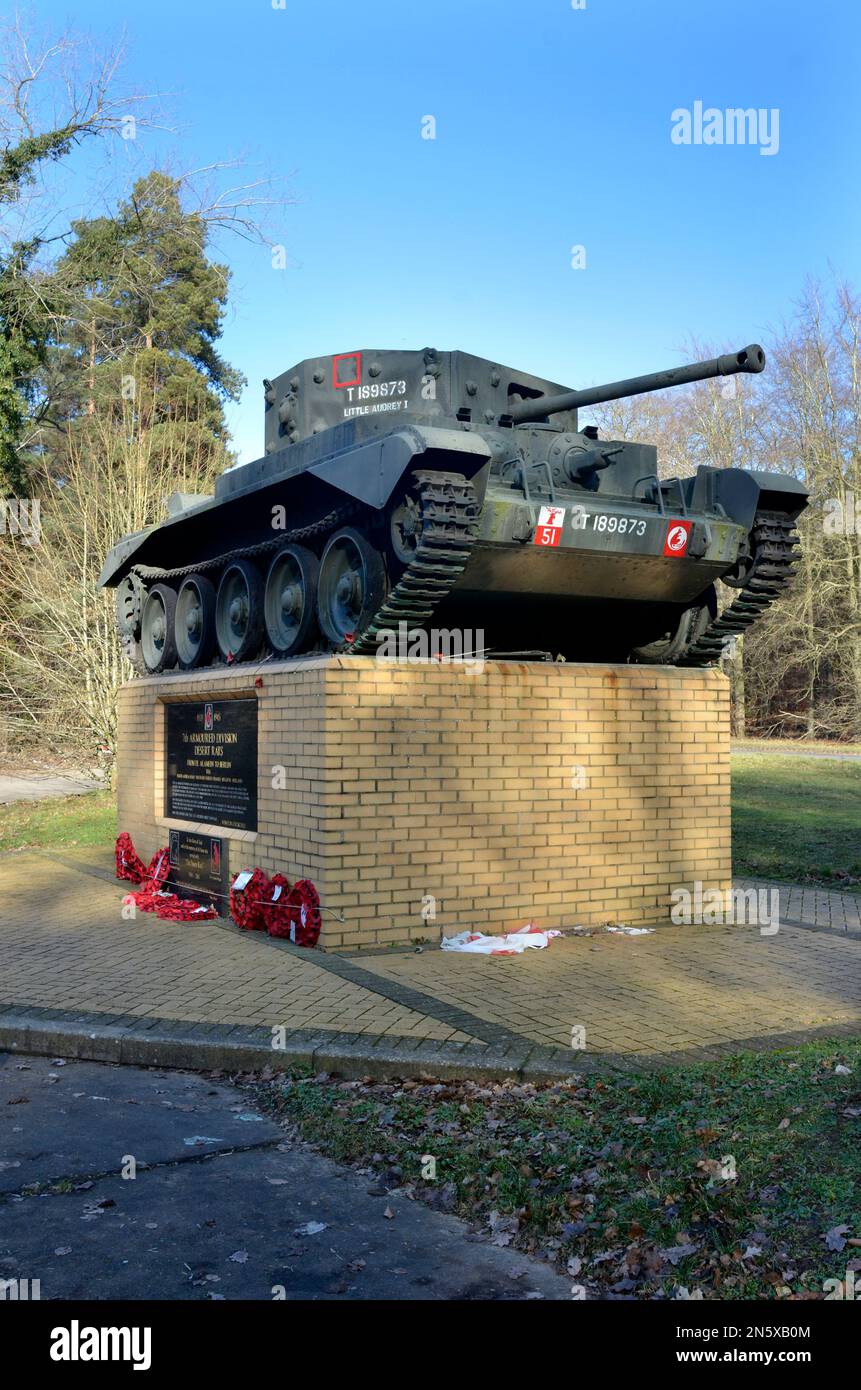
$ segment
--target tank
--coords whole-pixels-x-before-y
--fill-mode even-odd
[[[425,632],[435,644],[455,633],[475,634],[475,654],[599,662],[638,662],[701,666],[717,661],[727,642],[750,626],[778,596],[792,575],[796,519],[808,502],[805,488],[789,474],[700,466],[689,476],[660,479],[655,446],[601,438],[598,428],[577,423],[582,407],[721,376],[762,372],[766,356],[756,344],[717,358],[579,391],[463,352],[364,350],[308,359],[264,384],[265,452],[259,460],[229,468],[217,479],[214,496],[173,495],[165,521],[121,540],[108,554],[98,583],[116,588],[117,625],[124,649],[138,671],[154,672],[325,652],[375,653],[394,634]],[[716,581],[737,591],[719,612]]]

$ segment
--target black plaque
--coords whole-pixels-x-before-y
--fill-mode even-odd
[[[169,873],[166,887],[180,896],[206,904],[213,903],[223,917],[227,915],[228,883],[228,847],[223,839],[204,834],[173,829],[169,833]]]
[[[205,702],[179,702],[166,704],[166,732],[167,766],[165,801],[165,815],[169,818],[250,831],[257,831],[257,702],[254,698]]]

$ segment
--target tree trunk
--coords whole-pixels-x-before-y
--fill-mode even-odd
[[[95,320],[91,321],[88,372],[88,397],[86,409],[87,416],[95,415],[95,371],[96,349],[96,333]]]
[[[733,737],[744,738],[746,730],[745,686],[743,637],[737,637],[736,642],[736,654],[731,662],[729,671],[731,691],[731,725]]]

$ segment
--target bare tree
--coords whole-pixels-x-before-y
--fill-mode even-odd
[[[99,51],[88,38],[69,32],[56,36],[39,36],[16,13],[0,32],[0,204],[7,206],[0,232],[8,239],[32,238],[35,209],[45,192],[41,177],[45,166],[55,164],[88,138],[112,133],[127,137],[139,127],[158,124],[153,108],[157,96],[125,88],[118,77],[125,55],[122,41]],[[44,225],[38,233],[41,240],[47,236],[49,227],[64,219],[64,210],[53,202],[44,212]]]
[[[46,479],[41,510],[42,542],[35,545],[27,535],[2,538],[3,585],[0,591],[0,732],[8,744],[38,743],[43,750],[89,757],[113,744],[117,687],[132,671],[121,655],[113,618],[113,594],[95,588],[104,557],[118,536],[140,530],[161,518],[167,494],[210,487],[225,461],[201,450],[201,437],[193,419],[166,439],[137,403],[128,402],[121,424],[98,412],[80,432],[71,434],[67,469],[61,487]]]
[[[811,504],[798,523],[802,544],[794,584],[736,646],[726,666],[732,684],[735,733],[749,729],[809,737],[858,737],[861,733],[861,354],[861,302],[848,286],[839,284],[826,288],[808,283],[793,318],[767,341],[769,368],[762,378],[703,382],[688,390],[611,403],[595,412],[606,433],[658,444],[661,476],[690,472],[698,464],[789,472],[806,483]],[[691,342],[685,355],[713,357],[715,348]],[[734,596],[728,589],[719,596],[721,607]]]

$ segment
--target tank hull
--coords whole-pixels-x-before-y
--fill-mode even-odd
[[[693,601],[720,575],[725,566],[705,561],[694,561],[682,566],[674,561],[650,555],[565,549],[554,555],[511,544],[477,542],[466,570],[453,587],[452,597],[477,599],[490,592],[502,599],[518,596],[559,597],[575,601],[598,600],[610,603],[667,603],[684,605]]]

